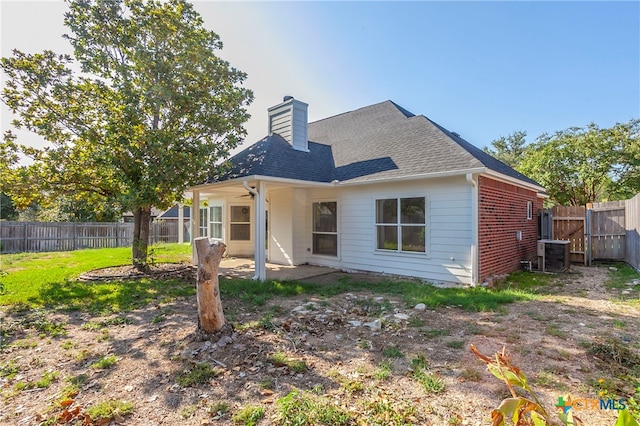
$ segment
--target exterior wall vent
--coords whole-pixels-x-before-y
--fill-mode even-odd
[[[302,151],[308,152],[308,104],[295,99],[291,96],[285,96],[283,102],[268,109],[268,114],[269,122],[268,133],[271,134],[277,133],[290,143],[294,149]]]

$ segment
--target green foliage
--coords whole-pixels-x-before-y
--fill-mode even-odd
[[[346,411],[332,403],[329,399],[317,396],[307,392],[292,391],[285,396],[277,400],[277,405],[278,417],[276,424],[284,426],[323,425],[330,426],[349,425],[354,423],[353,417]]]
[[[134,412],[134,405],[130,402],[118,400],[107,400],[88,407],[85,411],[94,421],[98,421],[102,419],[112,419],[116,415],[125,416]],[[105,423],[103,422],[99,424]]]
[[[116,364],[118,360],[118,357],[114,355],[110,355],[108,356],[104,356],[100,358],[96,361],[91,364],[90,367],[96,369],[105,369],[110,368]]]
[[[191,367],[179,372],[176,376],[176,383],[183,387],[189,387],[206,383],[210,381],[210,379],[216,377],[219,373],[216,369],[212,368],[210,364],[206,362],[202,362],[194,365]]]
[[[417,382],[421,384],[426,392],[430,394],[435,394],[443,392],[446,386],[443,380],[434,373],[428,371],[428,363],[426,359],[422,354],[413,358],[411,361],[412,378]]]
[[[374,378],[378,379],[383,381],[388,379],[391,375],[392,371],[391,363],[388,361],[384,361],[379,364],[378,368],[374,373]]]
[[[516,131],[507,136],[502,136],[498,139],[491,142],[491,148],[484,147],[484,151],[497,159],[513,168],[516,168],[522,160],[526,147],[526,131]]]
[[[232,417],[233,423],[240,424],[246,426],[252,426],[256,425],[258,421],[264,417],[265,411],[263,407],[255,405],[248,405],[243,407],[235,413]]]
[[[18,205],[27,206],[35,197],[55,199],[55,194],[89,194],[89,198],[116,203],[123,209],[132,210],[139,225],[134,233],[134,264],[145,263],[148,240],[148,216],[151,206],[163,208],[180,199],[186,188],[201,183],[214,173],[214,165],[227,156],[246,133],[242,126],[249,116],[245,108],[253,99],[253,92],[241,86],[247,76],[216,55],[223,45],[217,34],[205,28],[203,20],[190,3],[183,0],[158,1],[115,0],[106,2],[70,1],[64,24],[71,30],[65,37],[74,49],[73,57],[48,51],[29,55],[14,49],[12,57],[2,58],[1,65],[7,79],[1,98],[16,116],[15,125],[38,134],[52,144],[45,150],[18,145],[13,134],[6,134],[0,152],[4,153],[0,166],[3,176],[2,192],[8,193]],[[28,165],[18,165],[19,155],[26,155],[34,161]],[[81,65],[82,74],[72,71],[75,64]]]
[[[18,212],[13,202],[12,198],[3,192],[0,192],[0,220],[15,221],[18,217]]]
[[[271,363],[277,367],[286,367],[290,369],[296,373],[300,373],[305,372],[308,368],[307,364],[302,360],[297,360],[289,358],[285,353],[281,352],[276,352],[268,357],[267,361]]]
[[[400,358],[404,356],[404,355],[399,348],[395,346],[390,346],[392,347],[386,347],[383,351],[383,355],[388,358]]]
[[[551,134],[543,134],[532,144],[528,146],[518,167],[519,171],[532,178],[545,187],[552,203],[562,205],[582,205],[607,199],[626,199],[640,191],[640,120],[634,119],[626,123],[619,123],[610,128],[602,129],[592,123],[584,128],[574,127]]]

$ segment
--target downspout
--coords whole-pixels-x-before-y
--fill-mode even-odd
[[[478,184],[476,179],[472,173],[466,173],[466,182],[471,185],[472,189],[471,205],[472,211],[472,227],[471,232],[472,236],[471,240],[471,252],[472,272],[471,281],[473,286],[479,284],[479,264],[478,241],[478,228],[479,224],[478,211]]]

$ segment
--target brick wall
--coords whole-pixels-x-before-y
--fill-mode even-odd
[[[521,269],[520,261],[536,259],[537,219],[538,212],[542,207],[542,200],[536,196],[536,192],[485,177],[479,177],[479,233],[478,237],[479,249],[479,278],[480,282],[493,275],[509,273]],[[532,201],[532,219],[527,219],[527,201]],[[516,237],[517,231],[522,231],[522,240],[518,241]]]

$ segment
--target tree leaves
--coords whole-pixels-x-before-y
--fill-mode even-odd
[[[246,108],[254,98],[252,92],[242,86],[246,75],[215,55],[223,46],[217,34],[205,28],[202,19],[190,4],[183,0],[157,1],[125,0],[69,1],[69,10],[65,15],[65,23],[72,33],[65,35],[74,48],[74,58],[48,51],[31,55],[14,50],[12,58],[2,58],[1,66],[7,77],[2,99],[17,116],[16,124],[45,138],[51,145],[42,149],[23,147],[7,136],[1,148],[13,155],[0,163],[8,178],[3,187],[16,202],[26,206],[38,194],[46,198],[60,193],[89,192],[118,203],[125,209],[136,211],[167,207],[182,197],[186,188],[203,182],[246,134],[242,124],[249,118]],[[17,165],[16,154],[28,154],[34,162],[28,166]],[[72,71],[75,63],[81,65],[82,73]]]

